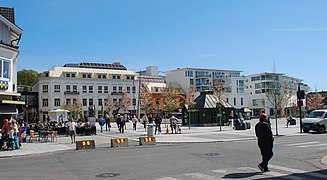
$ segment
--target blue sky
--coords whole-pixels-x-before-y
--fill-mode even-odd
[[[98,62],[111,63],[118,60],[129,69],[140,70],[150,65],[158,66],[160,71],[165,71],[187,67],[240,70],[246,75],[263,72],[272,72],[275,58],[276,72],[285,73],[291,76],[303,79],[312,89],[327,90],[327,83],[325,74],[327,67],[327,0],[114,0],[32,0],[26,1],[2,0],[0,6],[15,7],[16,23],[24,31],[20,44],[19,69],[31,69],[41,72],[47,70],[53,66],[62,66],[66,63],[91,62]]]

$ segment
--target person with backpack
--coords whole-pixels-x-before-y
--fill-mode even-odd
[[[105,123],[105,121],[103,117],[101,115],[99,122],[101,132],[103,132],[103,127]]]

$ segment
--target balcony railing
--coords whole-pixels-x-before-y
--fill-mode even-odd
[[[122,95],[124,93],[120,92],[111,92],[111,95]]]
[[[81,92],[73,91],[65,91],[64,94],[67,95],[79,95],[80,93]]]

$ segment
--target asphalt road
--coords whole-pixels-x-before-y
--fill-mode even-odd
[[[256,140],[241,141],[218,143],[193,143],[185,144],[146,146],[131,146],[127,148],[118,148],[98,147],[94,150],[75,150],[56,153],[9,158],[4,158],[0,159],[0,179],[31,179],[35,180],[40,179],[67,179],[71,180],[84,179],[149,179],[172,180],[207,179],[205,180],[218,179],[327,179],[327,173],[326,166],[321,165],[319,161],[325,155],[327,155],[327,141],[326,134],[305,134],[300,136],[284,137],[275,137],[274,157],[270,162],[271,171],[262,175],[258,170],[257,166],[261,158]]]

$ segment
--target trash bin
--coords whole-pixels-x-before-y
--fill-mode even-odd
[[[154,132],[153,128],[154,130],[154,126],[152,123],[147,125],[148,126],[147,129],[147,136],[149,137],[153,137],[154,136]]]

